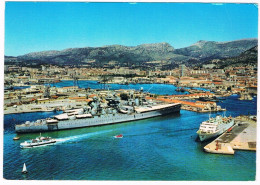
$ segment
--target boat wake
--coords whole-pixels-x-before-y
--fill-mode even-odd
[[[111,130],[107,130],[103,131],[100,131],[92,133],[88,133],[79,135],[72,136],[61,138],[56,138],[56,144],[67,142],[73,141],[77,141],[83,139],[84,139],[97,135],[113,131]]]

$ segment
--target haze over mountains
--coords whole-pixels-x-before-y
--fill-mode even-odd
[[[5,64],[10,64],[29,65],[33,63],[37,65],[42,64],[69,65],[73,65],[86,64],[97,67],[101,67],[108,64],[112,61],[112,63],[121,66],[137,67],[146,65],[152,61],[164,61],[163,66],[171,68],[183,64],[190,66],[204,63],[213,59],[226,59],[232,57],[236,57],[242,54],[247,55],[246,51],[258,45],[258,39],[243,39],[239,40],[226,42],[204,41],[200,41],[190,46],[178,49],[174,49],[170,44],[166,43],[144,44],[136,46],[130,46],[114,45],[98,47],[71,48],[59,51],[54,50],[50,51],[35,52],[15,57],[5,56]],[[253,54],[257,56],[257,52]]]

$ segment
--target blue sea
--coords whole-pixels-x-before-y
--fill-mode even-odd
[[[106,85],[98,83],[97,81],[93,81],[81,80],[83,81],[78,81],[78,86],[81,88],[101,89],[119,90],[120,89],[132,89],[139,90],[142,88],[144,92],[155,93],[153,94],[163,95],[182,94],[188,94],[188,92],[176,92],[177,87],[173,85],[169,84],[131,84],[127,85],[117,84],[106,84]],[[74,82],[71,80],[64,80],[62,81],[57,83],[51,84],[49,85],[57,87],[74,86]],[[209,91],[208,89],[200,88],[193,88],[202,90]],[[189,89],[188,86],[187,89]]]
[[[39,134],[35,133],[31,134],[17,134],[21,139],[17,141],[12,141],[15,136],[14,125],[29,120],[35,120],[41,118],[49,117],[60,112],[55,113],[51,112],[15,114],[4,115],[4,160],[3,175],[5,179],[34,180],[144,180],[155,180],[192,181],[196,180],[207,181],[250,181],[255,180],[256,168],[256,152],[248,151],[236,151],[234,155],[224,155],[204,153],[203,148],[208,142],[198,142],[196,133],[201,122],[208,119],[209,115],[206,113],[199,113],[181,110],[180,114],[176,114],[132,122],[103,126],[42,133],[42,135],[57,138],[58,142],[52,145],[29,149],[20,149],[19,144],[23,141],[37,137]],[[256,105],[257,101],[256,97],[251,101],[239,101],[237,95],[232,95],[218,104],[223,107],[227,108],[226,115],[237,116],[241,114],[252,114],[256,115]],[[175,94],[175,87],[171,85],[157,84],[130,84],[130,89],[139,89],[141,86],[146,91],[159,94]],[[65,86],[74,84],[72,82],[65,81],[55,85]],[[21,173],[24,162],[27,166],[28,174]],[[115,89],[126,88],[125,86],[111,84],[111,87]],[[123,134],[125,137],[117,139],[112,136]],[[101,88],[94,81],[92,88]],[[221,112],[217,113],[212,113],[211,116],[224,113]],[[81,82],[86,84],[90,84],[87,82]]]

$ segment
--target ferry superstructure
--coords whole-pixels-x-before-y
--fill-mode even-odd
[[[232,126],[234,125],[234,120],[231,116],[227,117],[223,117],[219,115],[214,118],[210,118],[209,120],[202,122],[198,131],[197,132],[198,136],[199,134],[200,141],[203,141],[217,136],[221,134],[227,130]]]
[[[152,103],[144,105],[139,105],[139,103],[134,104],[126,106],[127,105],[117,105],[113,104],[109,105],[102,105],[99,101],[94,101],[91,106],[69,111],[65,113],[55,116],[52,118],[43,119],[32,122],[27,121],[23,124],[15,126],[15,132],[20,133],[39,132],[60,130],[77,128],[95,126],[99,126],[118,123],[133,121],[138,120],[160,116],[179,112],[182,105],[178,103],[166,104],[158,104]]]

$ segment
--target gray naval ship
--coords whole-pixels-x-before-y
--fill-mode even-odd
[[[93,101],[89,102],[88,106],[84,106],[83,108],[64,111],[62,114],[54,116],[50,118],[37,120],[33,122],[27,121],[20,125],[15,125],[15,131],[18,133],[41,132],[48,131],[53,131],[85,127],[106,125],[111,124],[133,121],[138,120],[160,116],[175,113],[179,113],[182,104],[177,103],[165,104],[161,102],[154,102],[151,100],[147,101],[143,98],[128,100],[129,101],[122,100],[118,97],[106,97],[106,103],[102,103],[99,97],[94,97]]]

